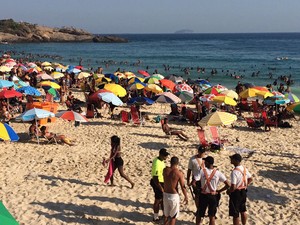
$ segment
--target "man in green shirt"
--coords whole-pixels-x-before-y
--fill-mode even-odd
[[[165,165],[164,160],[166,160],[169,154],[166,149],[162,148],[159,152],[159,156],[154,159],[152,163],[152,173],[151,171],[152,178],[150,183],[152,187],[155,194],[155,200],[153,206],[154,214],[153,221],[159,221],[159,215],[158,217],[159,211],[159,207],[161,206],[162,211],[163,209],[163,195],[164,189],[163,182],[164,184],[163,172]]]

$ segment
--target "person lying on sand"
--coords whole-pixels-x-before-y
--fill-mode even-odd
[[[71,146],[75,144],[69,139],[65,137],[67,136],[63,135],[58,135],[48,131],[47,127],[46,126],[42,126],[40,130],[41,130],[42,135],[49,140],[51,140],[53,137],[56,141],[60,141],[67,144]]]
[[[187,135],[185,134],[180,130],[175,130],[169,127],[168,124],[168,118],[164,118],[163,122],[162,123],[162,130],[168,135],[176,135],[181,139],[187,141],[189,139]]]

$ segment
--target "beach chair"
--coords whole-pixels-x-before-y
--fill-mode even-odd
[[[95,116],[95,109],[93,104],[87,104],[87,107],[86,118],[94,118]]]
[[[208,141],[206,139],[205,135],[205,131],[201,129],[197,129],[197,132],[201,146],[205,148],[207,148],[209,145]]]
[[[122,110],[120,114],[121,114],[121,121],[124,123],[129,123],[130,122],[129,119],[129,113],[127,111],[123,110]]]
[[[249,127],[253,129],[257,129],[261,127],[263,125],[258,121],[253,120],[255,119],[249,118],[245,118],[246,122],[248,126]]]
[[[142,123],[139,117],[137,109],[136,110],[135,106],[132,105],[130,109],[131,109],[130,113],[131,117],[131,120],[133,124],[137,125],[141,125]]]
[[[253,116],[253,117],[257,119],[261,118],[260,112],[261,113],[258,107],[258,105],[256,101],[252,101]]]
[[[267,112],[265,111],[262,112],[262,117],[265,127],[273,126],[277,127],[278,126],[277,117],[276,120],[271,120],[271,119],[267,117]]]
[[[222,145],[226,142],[228,142],[228,140],[226,139],[221,139],[219,134],[218,127],[214,126],[210,126],[209,128],[212,136],[212,143],[213,143],[217,144]]]
[[[191,109],[187,109],[186,113],[186,117],[187,119],[190,123],[194,124],[196,120],[196,116],[197,116],[195,112],[194,113]]]

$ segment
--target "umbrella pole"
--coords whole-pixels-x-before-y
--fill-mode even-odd
[[[37,119],[35,117],[36,129],[36,135],[38,143],[39,145],[39,139],[38,130]]]

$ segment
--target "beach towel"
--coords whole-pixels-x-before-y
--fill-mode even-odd
[[[104,182],[107,183],[108,183],[112,175],[113,175],[114,163],[113,159],[111,159],[108,166],[108,171],[105,177],[105,178]]]
[[[244,154],[251,154],[255,152],[255,150],[253,150],[246,148],[234,146],[227,146],[226,149],[227,150],[231,151],[235,153]]]

